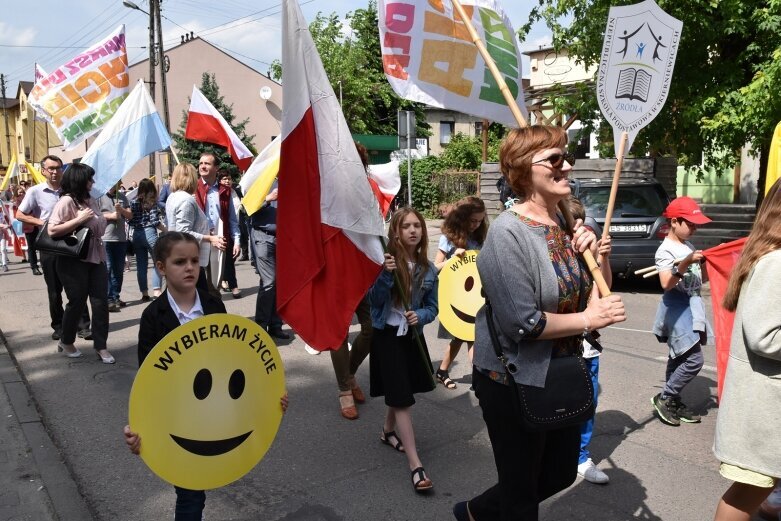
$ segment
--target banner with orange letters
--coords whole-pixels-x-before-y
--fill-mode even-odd
[[[123,24],[110,35],[37,81],[28,98],[28,103],[40,114],[45,114],[67,150],[72,149],[100,130],[114,114],[129,92],[128,63],[125,40],[125,28]]]
[[[459,111],[514,127],[518,125],[489,69],[472,40],[464,23],[455,11],[450,0],[380,0],[378,7],[380,40],[385,74],[394,91],[403,98],[436,107],[458,107]],[[463,7],[496,64],[517,103],[526,117],[523,89],[521,83],[521,58],[515,33],[506,14],[497,0],[460,0]]]

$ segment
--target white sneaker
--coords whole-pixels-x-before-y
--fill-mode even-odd
[[[591,458],[589,458],[583,463],[578,465],[578,475],[589,482],[597,484],[605,484],[609,482],[609,477],[601,470],[597,468]]]
[[[307,344],[305,344],[305,351],[311,355],[320,355],[321,353],[321,351],[319,351],[311,347]]]

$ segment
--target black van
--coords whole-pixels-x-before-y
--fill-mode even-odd
[[[669,226],[662,214],[671,199],[659,182],[652,178],[644,177],[628,177],[619,179],[617,195],[609,233],[612,238],[612,250],[610,261],[612,271],[620,276],[631,274],[634,270],[654,265],[655,251],[669,232]],[[594,229],[599,238],[602,234],[611,186],[612,178],[571,179],[573,195],[582,202],[586,210],[586,224]]]

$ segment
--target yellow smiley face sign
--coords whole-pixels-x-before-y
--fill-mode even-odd
[[[129,402],[129,426],[141,439],[141,457],[153,472],[169,483],[188,489],[199,490],[218,488],[237,480],[252,469],[264,456],[276,435],[282,416],[280,400],[285,391],[284,370],[277,348],[267,333],[252,320],[230,314],[211,314],[184,324],[165,336],[148,355],[134,380]]]
[[[478,311],[485,303],[482,286],[477,268],[476,261],[479,252],[475,250],[469,250],[461,257],[453,256],[444,266],[440,272],[438,297],[439,301],[439,313],[438,318],[445,329],[456,338],[468,341],[475,341],[475,318]]]

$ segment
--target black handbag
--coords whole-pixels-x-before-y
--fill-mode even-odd
[[[544,388],[515,383],[508,368],[507,360],[501,349],[493,317],[491,303],[486,298],[486,318],[493,347],[507,374],[511,387],[515,387],[515,395],[522,422],[527,430],[536,431],[546,431],[581,424],[590,418],[595,412],[594,391],[589,372],[581,356],[567,356],[551,358],[547,374]]]
[[[45,221],[39,234],[36,240],[36,249],[47,254],[77,258],[82,260],[86,258],[89,250],[89,245],[92,235],[91,230],[85,226],[77,229],[67,235],[60,237],[50,237],[48,230],[49,221]]]

